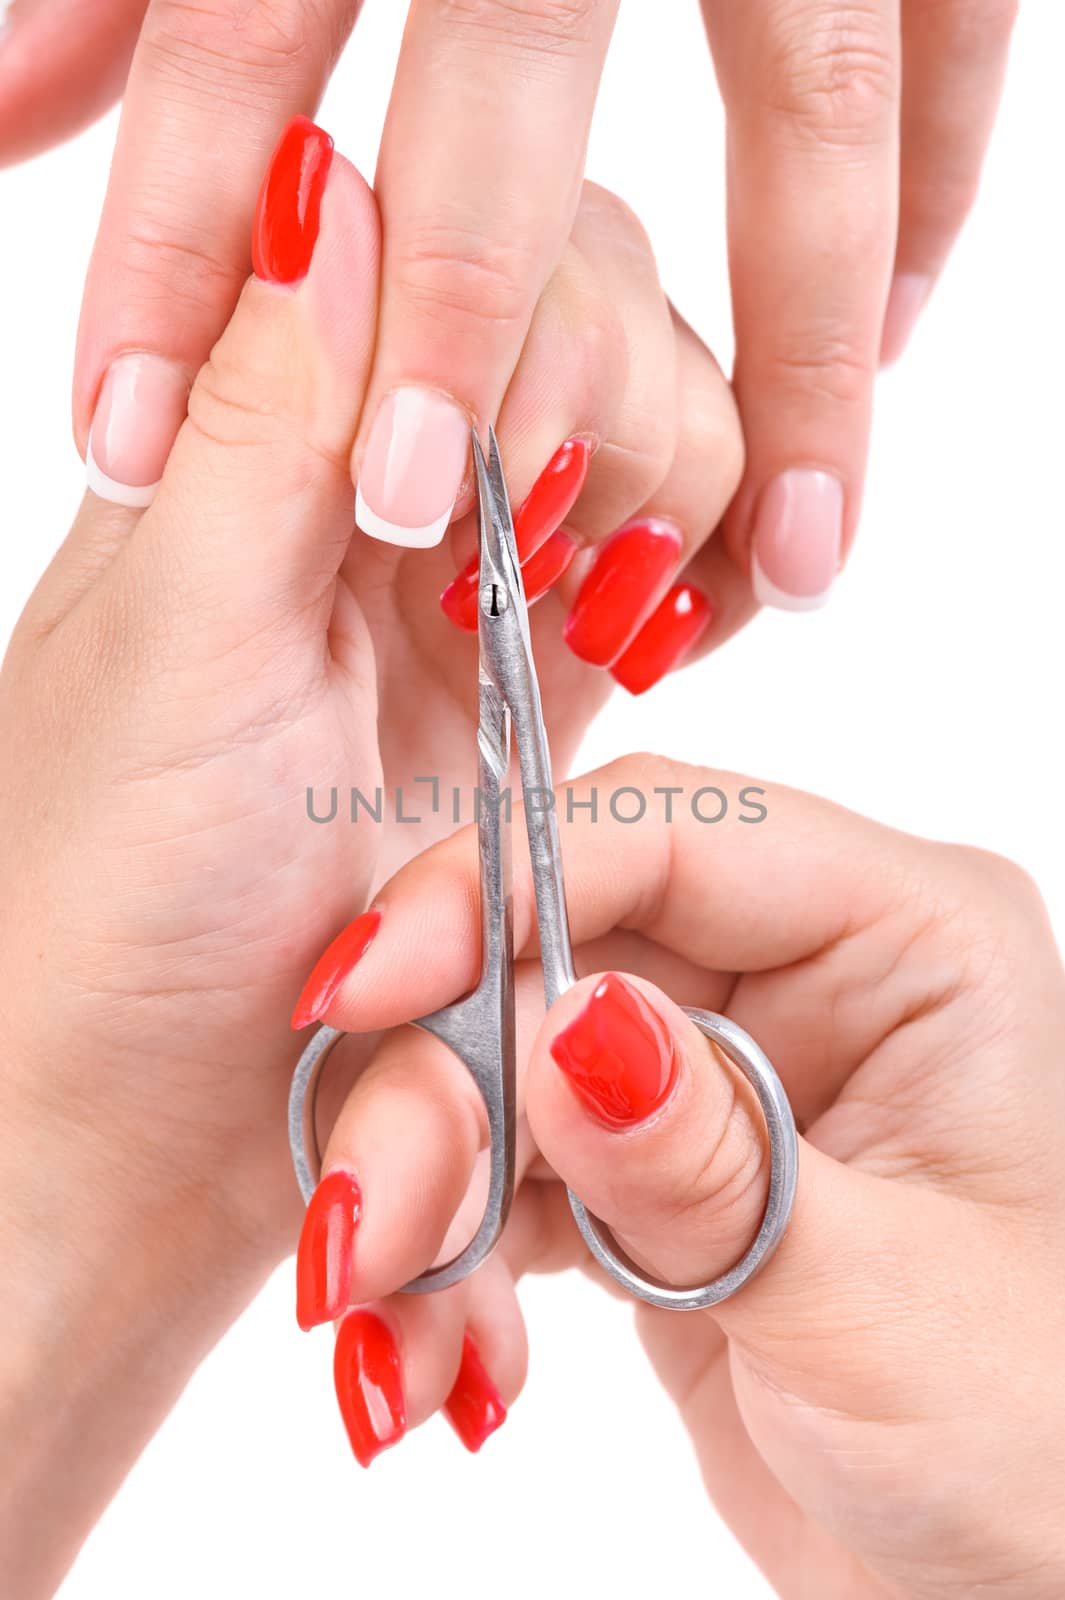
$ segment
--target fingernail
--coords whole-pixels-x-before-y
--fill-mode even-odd
[[[381,918],[380,910],[371,909],[356,918],[330,945],[316,964],[301,993],[292,1016],[291,1027],[298,1030],[320,1019],[329,1006],[345,979],[365,954],[377,933]]]
[[[163,474],[168,456],[186,415],[190,385],[185,371],[162,356],[137,353],[118,357],[107,370],[97,402],[86,451],[87,486],[102,499],[130,507],[146,507],[151,503]]]
[[[880,365],[889,365],[901,355],[909,341],[916,323],[928,300],[933,286],[933,279],[928,275],[913,273],[898,273],[892,282],[885,311],[880,356]]]
[[[0,41],[2,41],[8,29],[10,18],[10,14],[13,8],[14,0],[0,0]]]
[[[671,1034],[641,992],[615,973],[602,977],[582,1011],[552,1042],[550,1052],[592,1114],[612,1128],[625,1128],[640,1123],[657,1111],[669,1096],[676,1078],[675,1053]]]
[[[839,568],[845,495],[839,479],[823,471],[802,468],[787,470],[771,481],[763,492],[757,510],[752,541],[751,574],[754,596],[761,604],[798,612],[818,609],[827,602]]]
[[[465,475],[471,425],[465,412],[444,394],[410,386],[387,396],[377,413],[363,456],[356,497],[356,522],[363,532],[377,539],[406,548],[428,548],[439,544],[449,523]]]
[[[662,597],[677,564],[683,543],[678,526],[664,518],[646,518],[626,525],[605,543],[583,585],[563,631],[566,642],[577,656],[594,665],[606,668],[618,658]]]
[[[399,1354],[389,1328],[379,1317],[367,1311],[353,1311],[340,1324],[335,1347],[334,1378],[338,1403],[354,1455],[362,1467],[368,1467],[376,1456],[397,1443],[406,1432],[407,1420]]]
[[[297,1322],[303,1331],[340,1317],[348,1307],[352,1280],[354,1235],[361,1215],[361,1193],[355,1178],[348,1172],[336,1170],[323,1177],[310,1200],[303,1222],[297,1256]]]
[[[557,583],[571,564],[580,546],[563,530],[558,528],[521,567],[527,605],[531,605]],[[478,565],[474,563],[472,583],[464,571],[440,596],[441,608],[451,621],[462,630],[473,633],[478,630]]]
[[[467,1332],[464,1337],[462,1358],[457,1378],[444,1406],[444,1412],[459,1438],[469,1452],[476,1453],[491,1434],[501,1426],[507,1417],[507,1410],[484,1366],[473,1338]]]
[[[558,528],[523,566],[522,572],[527,604],[531,605],[553,587],[568,569],[577,553],[579,546],[564,530]]]
[[[682,583],[673,587],[627,648],[610,669],[614,679],[632,695],[643,694],[658,682],[690,651],[709,625],[712,618],[711,607],[703,595],[690,584]]]
[[[278,284],[293,284],[307,275],[318,236],[321,201],[330,168],[334,146],[330,136],[304,116],[294,117],[288,124],[276,145],[260,189],[253,226],[252,245],[253,270],[259,279]]]
[[[528,563],[552,538],[572,509],[584,485],[591,456],[591,447],[585,439],[570,438],[560,446],[536,481],[515,517],[515,542],[523,571],[527,602],[537,597],[530,592]],[[477,628],[479,560],[475,555],[441,595],[440,604],[448,618],[465,631],[475,632]],[[561,576],[576,550],[575,544],[568,560],[549,582],[540,586],[539,595]],[[555,549],[553,560],[557,563],[562,545]],[[550,571],[552,563],[550,559],[543,570]]]

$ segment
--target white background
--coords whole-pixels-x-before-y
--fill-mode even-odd
[[[618,700],[588,741],[586,767],[631,748],[655,748],[816,790],[905,828],[984,845],[1019,858],[1042,883],[1060,930],[1065,923],[1060,691],[1065,583],[1062,430],[1061,82],[1065,20],[1052,0],[1025,9],[1016,35],[1012,73],[980,205],[906,360],[881,383],[873,460],[860,543],[830,608],[815,616],[765,615],[725,652],[641,701]],[[504,1430],[473,1460],[438,1419],[363,1474],[350,1459],[331,1395],[329,1331],[304,1338],[294,1328],[291,1265],[281,1272],[201,1371],[95,1534],[63,1591],[64,1600],[462,1592],[471,1596],[608,1593],[631,1597],[674,1587],[744,1600],[769,1592],[705,1504],[684,1436],[641,1361],[627,1314],[577,1281],[535,1282],[524,1294],[533,1343],[530,1382]],[[72,145],[0,179],[2,300],[0,639],[65,529],[80,495],[81,469],[69,440],[68,389],[80,288],[104,185],[115,122],[111,118]],[[590,174],[623,193],[649,225],[672,296],[727,361],[730,354],[722,239],[721,126],[694,3],[625,4],[592,141]],[[372,0],[320,116],[342,149],[370,173],[402,21],[399,0]]]

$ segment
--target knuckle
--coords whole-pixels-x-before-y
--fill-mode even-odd
[[[437,0],[438,13],[443,26],[495,49],[499,47],[555,54],[584,48],[593,35],[597,21],[604,8],[603,0]]]
[[[767,363],[770,381],[786,389],[801,393],[837,408],[850,408],[865,402],[875,376],[875,357],[872,351],[864,357],[857,351],[854,340],[834,329],[816,328],[779,340],[769,353]]]
[[[190,395],[188,413],[190,422],[200,436],[226,449],[260,445],[266,442],[281,444],[293,437],[293,430],[285,420],[292,408],[287,386],[265,364],[256,365],[224,339],[215,349],[199,373]]]
[[[492,240],[477,228],[446,221],[423,224],[406,239],[390,274],[397,293],[413,307],[433,315],[441,314],[475,326],[496,325],[504,329],[525,325],[531,312],[534,287],[539,285],[540,265],[534,250],[517,241]]]
[[[650,498],[666,479],[675,458],[677,446],[676,418],[668,409],[659,412],[653,405],[641,405],[637,410],[630,401],[626,406],[624,416],[616,426],[616,433],[607,446],[613,474],[623,473],[630,497],[641,503]]]
[[[148,305],[158,304],[179,315],[182,309],[198,308],[222,300],[228,308],[236,297],[239,280],[231,262],[227,261],[207,232],[187,231],[179,235],[172,220],[142,212],[133,215],[125,238],[122,261],[123,271],[134,298]]]
[[[956,846],[968,877],[985,887],[998,903],[1015,907],[1028,916],[1035,907],[1043,908],[1042,892],[1028,871],[1013,859],[978,847]]]
[[[322,6],[309,0],[261,0],[250,6],[235,0],[155,0],[148,13],[142,45],[155,69],[167,79],[202,87],[253,85],[258,95],[272,86],[283,89],[306,72],[308,62],[320,54],[323,35],[336,32],[337,18],[330,24]]]
[[[803,137],[827,146],[860,144],[879,137],[886,117],[898,97],[899,69],[877,7],[849,4],[800,9],[787,28],[780,31],[765,79],[767,109],[779,113]]]
[[[711,1140],[674,1211],[673,1220],[679,1223],[696,1214],[713,1219],[715,1233],[724,1236],[734,1234],[741,1239],[749,1234],[752,1215],[757,1215],[763,1206],[768,1177],[768,1155],[764,1140],[748,1113],[739,1109],[735,1084],[717,1134]],[[722,1238],[723,1247],[730,1250],[733,1246]]]

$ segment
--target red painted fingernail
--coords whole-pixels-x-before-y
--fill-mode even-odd
[[[270,282],[287,284],[296,282],[307,274],[319,232],[320,206],[332,158],[333,142],[329,135],[302,115],[290,120],[275,149],[260,189],[253,226],[252,255],[255,276]]]
[[[355,1178],[349,1173],[337,1170],[324,1177],[313,1194],[305,1214],[297,1255],[297,1322],[304,1331],[341,1316],[349,1304],[352,1277],[354,1236],[361,1214],[361,1193]]]
[[[337,1399],[353,1452],[360,1465],[367,1468],[376,1456],[400,1441],[406,1432],[407,1418],[399,1354],[391,1331],[379,1317],[370,1312],[358,1310],[347,1315],[340,1324],[335,1347],[334,1376]]]
[[[527,604],[531,605],[553,587],[569,568],[580,547],[563,529],[555,531],[524,565],[522,571]]]
[[[445,1414],[466,1449],[475,1454],[490,1435],[498,1429],[506,1419],[507,1411],[497,1390],[485,1368],[474,1340],[467,1332],[464,1337],[462,1359],[457,1378],[444,1406]]]
[[[611,668],[611,674],[620,685],[634,695],[642,694],[656,684],[690,651],[709,625],[712,618],[711,608],[705,597],[690,584],[682,583],[674,586]]]
[[[585,439],[571,438],[562,444],[538,477],[515,517],[515,538],[519,559],[523,564],[559,528],[571,511],[585,483],[591,457],[590,445]]]
[[[582,1011],[552,1042],[550,1052],[592,1114],[612,1128],[626,1128],[645,1120],[665,1102],[677,1078],[672,1035],[641,992],[615,973],[602,977]]]
[[[381,918],[380,910],[371,909],[358,917],[331,943],[315,966],[296,1004],[291,1023],[293,1029],[298,1030],[321,1018],[344,981],[367,951],[377,933]]]
[[[603,546],[582,587],[564,629],[564,637],[571,650],[583,660],[600,667],[610,666],[621,654],[658,603],[676,567],[682,546],[682,535],[675,524],[663,518],[647,518],[631,523],[614,534]]]
[[[584,485],[591,456],[591,447],[585,439],[571,438],[561,445],[536,481],[515,517],[515,539],[519,560],[523,565],[547,543],[572,509]],[[465,631],[476,632],[478,623],[477,614],[479,563],[476,555],[444,591],[440,600],[441,607],[450,620]]]

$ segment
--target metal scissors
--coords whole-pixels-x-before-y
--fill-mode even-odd
[[[475,430],[473,446],[480,510],[478,817],[482,927],[481,979],[469,995],[413,1023],[447,1044],[473,1077],[487,1110],[490,1150],[488,1196],[483,1217],[472,1239],[453,1260],[430,1268],[405,1286],[405,1293],[441,1290],[465,1278],[489,1256],[505,1226],[515,1187],[516,1109],[516,1062],[509,808],[505,791],[513,730],[517,746],[534,886],[546,1005],[548,1009],[576,981],[565,897],[562,860],[548,748],[511,513],[496,438],[490,430],[487,462]],[[796,1129],[788,1099],[774,1068],[752,1038],[728,1018],[699,1009],[685,1013],[752,1084],[766,1122],[771,1166],[767,1206],[753,1245],[731,1269],[708,1284],[689,1288],[672,1287],[646,1276],[572,1191],[568,1194],[575,1221],[593,1257],[633,1296],[660,1307],[687,1311],[716,1305],[736,1291],[763,1266],[785,1233],[795,1197],[798,1155]],[[305,1201],[310,1199],[321,1171],[315,1122],[316,1091],[322,1067],[343,1032],[324,1025],[314,1036],[297,1064],[289,1099],[289,1138],[294,1167]]]

